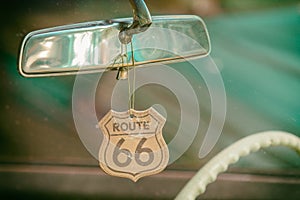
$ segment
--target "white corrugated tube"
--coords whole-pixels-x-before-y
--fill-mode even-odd
[[[207,185],[215,181],[219,173],[225,172],[230,164],[236,163],[240,158],[249,154],[252,152],[255,152],[262,148],[273,146],[284,146],[289,147],[295,150],[300,154],[300,138],[295,135],[289,133],[278,131],[268,131],[251,135],[244,138],[231,145],[222,151],[213,158],[197,172],[194,176],[184,187],[179,193],[175,199],[178,200],[193,200],[205,192]]]

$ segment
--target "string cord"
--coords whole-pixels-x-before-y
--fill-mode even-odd
[[[118,70],[123,70],[125,69],[127,74],[128,88],[128,98],[129,96],[128,103],[128,107],[131,115],[133,110],[135,109],[135,97],[136,77],[135,62],[134,55],[134,50],[133,45],[131,40],[130,44],[131,58],[131,64],[128,62],[130,61],[128,57],[128,48],[126,44],[122,44],[121,46],[121,50],[120,54],[115,57],[113,61],[109,66],[109,68],[112,68],[116,66],[114,65],[121,64],[121,68],[119,67],[118,66]],[[131,67],[133,71],[133,80],[131,84],[130,74],[129,71]],[[126,66],[125,64],[126,62]],[[132,84],[132,88],[131,86]]]
[[[133,90],[131,102],[131,108],[129,108],[134,110],[135,108],[135,97],[136,81],[136,70],[135,66],[134,51],[132,42],[132,40],[130,44],[131,46],[131,56],[133,71],[133,83],[132,88]]]
[[[130,113],[131,115],[133,110],[135,109],[135,96],[136,78],[135,62],[134,55],[134,51],[132,41],[130,42],[131,60],[132,64],[130,65],[128,57],[128,48],[126,44],[123,44],[121,48],[122,66],[122,67],[126,67],[123,65],[125,64],[124,59],[126,59],[126,66],[127,76],[128,88],[128,92],[129,100],[128,105]],[[130,72],[130,68],[132,68],[133,72],[133,76],[132,79],[134,80],[131,80]]]

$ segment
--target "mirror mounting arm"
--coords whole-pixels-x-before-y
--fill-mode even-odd
[[[119,35],[119,39],[122,44],[128,44],[132,39],[132,35],[137,34],[145,31],[149,28],[152,23],[152,18],[147,6],[144,1],[145,0],[129,0],[131,5],[133,9],[133,22],[129,27],[125,27],[120,31]]]

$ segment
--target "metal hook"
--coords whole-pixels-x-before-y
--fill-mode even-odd
[[[145,0],[129,0],[131,5],[133,9],[133,22],[129,27],[125,27],[120,31],[119,35],[119,39],[122,44],[125,45],[131,42],[132,40],[132,35],[140,33],[146,31],[152,23],[152,18],[147,6],[144,1]],[[123,79],[127,79],[128,77],[128,71],[126,70],[122,67],[118,68],[117,80]]]
[[[120,32],[119,35],[119,39],[121,43],[126,44],[130,43],[134,34],[137,34],[146,31],[152,23],[152,18],[147,6],[144,1],[145,0],[129,0],[131,5],[133,9],[133,23],[128,27],[123,28]]]

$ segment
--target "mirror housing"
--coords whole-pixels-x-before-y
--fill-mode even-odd
[[[89,22],[62,26],[35,31],[28,34],[22,42],[19,59],[19,72],[26,77],[34,77],[51,76],[68,75],[80,73],[88,73],[101,72],[109,70],[115,70],[121,67],[138,66],[143,66],[153,63],[162,63],[179,62],[185,59],[197,58],[208,55],[211,49],[209,35],[205,24],[202,19],[197,16],[189,15],[168,15],[164,16],[152,16],[152,25],[146,31],[134,36],[131,44],[125,45],[127,55],[135,54],[132,56],[127,56],[126,61],[120,59],[122,44],[118,37],[121,30],[133,23],[131,18],[125,18],[112,20]],[[188,40],[180,39],[178,42],[178,35],[181,38],[187,37],[193,40]],[[171,53],[165,49],[173,50]],[[133,50],[127,45],[132,45]]]

